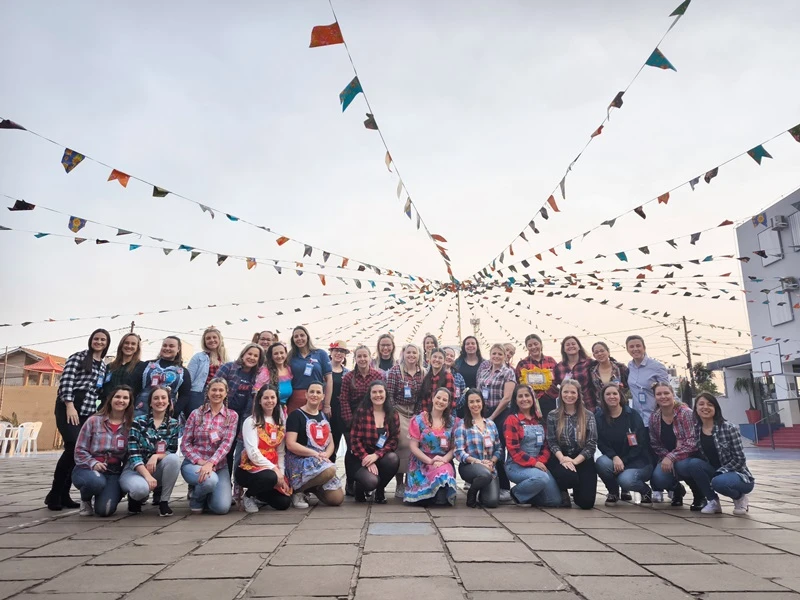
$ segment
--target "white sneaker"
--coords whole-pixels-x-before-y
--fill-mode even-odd
[[[499,495],[499,502],[502,503],[512,503],[513,501],[510,491],[511,490],[507,490],[501,489]]]
[[[734,506],[733,513],[735,515],[747,515],[749,508],[749,498],[747,494],[743,494],[739,499],[734,499],[733,502]]]
[[[722,513],[722,510],[718,500],[716,499],[712,499],[707,502],[706,506],[701,509],[701,514],[717,514]]]
[[[654,503],[662,503],[663,501],[663,492],[659,491],[653,491],[651,496],[653,504]]]
[[[243,498],[242,502],[245,512],[250,513],[255,513],[259,512],[259,508],[256,502],[255,498],[250,497],[246,495]]]
[[[395,498],[403,500],[404,496],[405,490],[405,485],[399,482],[396,486],[395,495],[394,493]]]
[[[89,517],[94,515],[94,510],[93,505],[91,500],[85,501],[81,499],[79,514],[80,516]]]
[[[305,500],[303,493],[296,493],[292,495],[292,507],[300,509],[305,509],[309,508],[309,504]]]
[[[315,506],[320,503],[317,497],[313,495],[308,493],[304,493],[304,499],[308,506]]]

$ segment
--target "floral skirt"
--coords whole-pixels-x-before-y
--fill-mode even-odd
[[[408,464],[407,483],[405,491],[404,502],[416,502],[434,497],[441,488],[447,488],[447,500],[451,505],[455,505],[456,493],[456,484],[454,467],[451,463],[435,466],[424,464],[412,455]]]
[[[317,456],[307,457],[299,456],[287,451],[285,457],[285,470],[290,484],[293,490],[297,491],[314,478],[334,465],[329,461],[325,461]],[[333,490],[341,488],[341,480],[337,477],[335,477],[322,486],[322,490]]]

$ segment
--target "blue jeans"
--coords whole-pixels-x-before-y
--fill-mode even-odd
[[[537,506],[545,506],[556,507],[561,503],[561,493],[553,476],[549,473],[534,467],[523,467],[508,459],[505,464],[505,469],[509,480],[517,484],[513,489],[514,496],[521,503],[530,503]]]
[[[718,499],[717,493],[738,500],[742,495],[750,493],[754,487],[754,483],[744,481],[739,474],[732,472],[717,474],[716,469],[708,462],[699,458],[691,458],[684,462],[688,463],[682,469],[689,478],[693,479],[707,500]]]
[[[72,473],[72,483],[80,490],[81,500],[90,502],[94,497],[94,511],[97,516],[106,517],[114,514],[122,496],[119,482],[120,474],[101,473],[87,468],[75,466]]]
[[[661,461],[658,460],[652,472],[651,484],[654,491],[674,491],[678,484],[679,480],[691,479],[686,469],[689,459],[683,459],[673,464],[673,473],[663,471],[661,465]]]
[[[647,465],[640,467],[626,467],[621,473],[615,474],[613,467],[613,460],[605,455],[597,457],[595,464],[598,475],[605,485],[610,494],[618,495],[620,487],[623,492],[629,492],[648,493],[650,489],[646,482],[650,477],[652,473],[651,467]]]
[[[227,514],[231,507],[232,492],[230,476],[227,465],[215,472],[211,472],[207,478],[200,484],[199,479],[200,465],[196,465],[185,459],[181,467],[181,473],[186,482],[193,487],[190,503],[190,509],[201,509],[207,506],[210,511],[216,514]]]
[[[181,462],[177,455],[169,453],[157,463],[157,467],[153,476],[161,489],[161,501],[170,502],[171,494],[180,472]],[[121,490],[129,495],[131,499],[138,501],[145,501],[151,492],[144,477],[134,470],[126,467],[120,478],[120,484]]]

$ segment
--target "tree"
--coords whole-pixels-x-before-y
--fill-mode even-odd
[[[719,393],[717,386],[713,379],[713,372],[707,368],[705,364],[701,362],[698,362],[693,365],[692,370],[698,392],[705,391],[717,396]]]

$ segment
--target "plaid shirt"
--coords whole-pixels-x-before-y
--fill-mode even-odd
[[[341,418],[350,427],[353,418],[353,414],[357,406],[363,399],[368,391],[370,385],[375,381],[385,381],[385,379],[383,371],[370,367],[366,376],[362,376],[358,368],[353,369],[344,375],[342,379],[342,388],[339,398],[340,404]]]
[[[454,379],[455,393],[456,397],[456,401],[459,406],[462,404],[461,400],[463,395],[466,390],[466,383],[463,376],[457,371],[451,370]]]
[[[600,401],[599,395],[606,384],[602,379],[599,372],[599,363],[592,360],[589,372],[591,384],[589,388],[592,398],[592,402],[593,406],[600,406]],[[616,383],[620,388],[622,394],[624,395],[627,389],[628,371],[628,367],[615,361],[610,361],[612,366],[612,371],[609,383]]]
[[[515,369],[515,373],[518,383],[528,383],[522,380],[522,369],[530,369],[537,368],[542,369],[548,369],[552,372],[555,368],[557,363],[553,357],[541,355],[543,356],[537,361],[529,356],[524,357],[518,362]]]
[[[656,455],[659,461],[668,458],[674,463],[690,457],[698,451],[699,444],[694,422],[695,421],[692,410],[686,404],[675,402],[675,413],[672,425],[676,437],[677,443],[675,450],[669,452],[663,445],[661,439],[661,429],[662,415],[660,406],[651,416],[649,423],[649,431],[651,448]]]
[[[426,398],[423,389],[418,397],[415,412],[417,414],[424,412],[430,413],[432,410],[432,403],[436,390],[441,387],[447,388],[451,394],[451,410],[455,410],[456,406],[455,385],[453,375],[443,367],[437,378],[441,383],[443,373],[444,375],[444,383],[438,385],[434,381],[429,395]]]
[[[67,359],[60,380],[57,397],[61,402],[72,403],[80,416],[91,416],[98,410],[98,393],[105,378],[106,366],[103,361],[93,360],[91,373],[85,373],[82,363],[89,350],[87,349],[73,354]],[[84,399],[76,401],[76,392],[85,392]]]
[[[236,412],[224,406],[218,414],[213,416],[209,405],[194,410],[190,415],[186,423],[181,444],[181,452],[191,463],[196,464],[204,460],[214,464],[214,470],[217,471],[227,466],[226,459],[227,455],[230,451],[237,432],[238,417]]]
[[[496,425],[491,419],[484,419],[486,435],[475,425],[468,429],[466,428],[463,420],[459,420],[455,434],[455,458],[461,463],[467,464],[469,456],[480,460],[490,460],[495,457],[498,462],[502,460],[503,454],[503,449]],[[491,447],[486,447],[485,438],[491,439]]]
[[[88,419],[81,429],[75,448],[75,462],[77,467],[91,469],[98,463],[104,463],[108,465],[109,472],[121,473],[128,450],[128,428],[122,423],[115,433],[111,428],[108,416],[102,415],[94,415]]]
[[[539,455],[534,457],[522,450],[522,441],[524,437],[524,429],[523,425],[539,425],[539,422],[535,416],[530,419],[525,418],[519,413],[508,415],[504,425],[504,437],[510,460],[522,467],[535,467],[539,462],[546,463],[550,457],[550,451],[546,444],[542,445]]]
[[[487,409],[494,410],[500,403],[504,396],[504,390],[506,382],[511,382],[516,384],[516,376],[514,370],[504,364],[498,368],[487,362],[482,365],[477,374],[476,380],[478,389],[482,394],[484,399],[484,403]]]
[[[572,369],[563,361],[556,364],[553,371],[553,383],[545,394],[553,399],[559,398],[559,388],[562,382],[566,379],[572,379],[577,380],[581,388],[584,404],[590,412],[594,412],[595,408],[594,399],[594,395],[591,388],[590,367],[593,361],[589,359],[579,360]]]
[[[366,455],[374,453],[381,459],[386,453],[396,451],[398,446],[400,426],[399,414],[394,410],[392,414],[392,423],[390,428],[389,423],[383,422],[387,437],[382,448],[377,448],[377,443],[379,439],[373,410],[358,410],[355,415],[350,434],[350,450],[357,459],[362,460]]]
[[[166,446],[165,453],[177,454],[178,448],[179,426],[176,418],[164,419],[156,430],[152,414],[135,417],[128,435],[128,445],[129,457],[128,462],[131,469],[144,464],[156,453],[159,441],[165,442]]]
[[[715,423],[712,434],[721,465],[717,472],[722,473],[735,472],[748,482],[754,482],[754,477],[747,467],[739,430],[736,426],[724,420],[719,425]],[[702,423],[695,418],[695,436],[699,441],[702,428]],[[698,444],[699,455],[708,462],[708,458],[703,451],[702,445]]]
[[[547,418],[547,443],[552,455],[556,455],[559,450],[564,455],[575,459],[579,455],[583,455],[586,461],[593,461],[597,443],[597,425],[594,416],[591,412],[587,413],[585,439],[583,446],[579,446],[577,435],[577,414],[567,416],[566,425],[560,437],[557,437],[557,426],[558,418],[557,411],[551,411]]]
[[[410,375],[403,370],[399,364],[391,368],[386,375],[388,396],[394,405],[411,406],[415,406],[422,386],[423,374],[421,370],[417,370],[414,375]],[[410,398],[405,398],[405,386],[408,385],[410,392]]]

